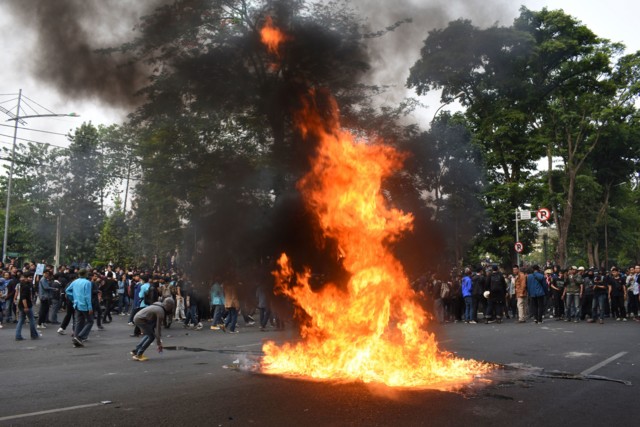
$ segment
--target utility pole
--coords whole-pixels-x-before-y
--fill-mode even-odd
[[[55,255],[55,270],[57,271],[58,268],[61,263],[60,262],[60,252],[61,230],[61,213],[58,213],[57,219],[56,222],[56,232]]]
[[[22,96],[22,89],[19,90],[16,112],[11,159],[7,190],[7,198],[5,212],[5,218],[4,231],[2,255],[2,262],[6,261],[9,221],[10,210],[11,194],[15,154],[20,113],[21,100]]]
[[[6,262],[7,254],[8,236],[11,196],[12,184],[14,167],[15,151],[16,151],[18,127],[19,123],[26,124],[23,119],[27,118],[48,117],[79,117],[79,115],[75,113],[59,114],[50,112],[46,114],[42,114],[20,115],[20,110],[22,98],[22,89],[19,89],[17,106],[15,116],[3,109],[2,111],[8,114],[11,118],[6,121],[15,121],[11,158],[10,163],[10,170],[7,188],[7,199],[5,211],[5,222],[2,255],[2,262]]]
[[[131,153],[129,153],[128,165],[127,172],[126,185],[124,201],[123,208],[123,212],[126,218],[126,209],[128,196],[130,179],[130,173],[131,169],[132,161]]]

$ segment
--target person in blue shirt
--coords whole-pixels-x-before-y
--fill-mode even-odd
[[[65,292],[69,299],[73,301],[73,305],[76,315],[76,325],[72,341],[75,347],[83,347],[86,340],[91,330],[93,323],[92,290],[92,284],[87,278],[87,269],[81,269],[78,273],[79,277],[68,286]]]
[[[532,268],[533,272],[527,276],[527,291],[529,296],[532,300],[533,313],[535,316],[535,324],[542,323],[542,319],[544,311],[544,298],[547,293],[545,277],[542,274],[538,265],[534,265]]]
[[[472,272],[470,268],[466,267],[465,270],[465,274],[462,280],[462,295],[464,300],[465,306],[464,319],[465,323],[469,323],[473,320],[472,309],[473,298],[472,293],[472,283],[471,276]]]

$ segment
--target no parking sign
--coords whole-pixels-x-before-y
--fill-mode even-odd
[[[545,208],[542,208],[538,210],[536,214],[537,218],[540,222],[545,222],[549,220],[551,216],[551,213],[549,209]]]

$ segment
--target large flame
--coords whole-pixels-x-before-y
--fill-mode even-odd
[[[381,191],[382,181],[401,167],[403,156],[391,147],[375,142],[357,140],[352,134],[340,127],[337,104],[331,99],[330,114],[321,115],[315,103],[316,96],[313,92],[303,101],[304,107],[297,117],[297,124],[304,137],[317,139],[319,143],[311,169],[298,184],[308,208],[316,214],[325,237],[335,239],[339,246],[344,267],[350,276],[345,288],[330,283],[318,291],[312,290],[309,281],[312,272],[295,273],[286,254],[282,254],[276,276],[276,291],[289,297],[306,315],[301,326],[302,341],[278,345],[269,340],[263,347],[262,370],[267,373],[335,380],[354,380],[391,386],[448,389],[465,384],[491,369],[487,364],[458,358],[439,350],[434,335],[425,330],[428,315],[419,304],[400,263],[389,250],[388,244],[412,227],[412,216],[389,207]]]

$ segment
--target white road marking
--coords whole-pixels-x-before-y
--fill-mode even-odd
[[[617,354],[591,367],[580,373],[581,375],[585,376],[590,374],[603,367],[621,357],[622,357],[628,353],[629,352],[621,352]]]
[[[99,406],[105,405],[101,402],[97,402],[99,403],[94,403],[82,405],[72,406],[71,407],[59,408],[48,410],[29,413],[19,414],[2,417],[0,417],[0,422],[17,419],[36,416],[68,411],[81,409]]]

